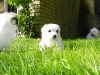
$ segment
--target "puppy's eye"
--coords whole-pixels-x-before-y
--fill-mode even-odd
[[[58,30],[55,32],[58,33]]]
[[[51,32],[51,30],[47,31],[50,32]]]

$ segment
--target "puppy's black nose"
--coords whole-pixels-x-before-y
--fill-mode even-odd
[[[92,32],[91,36],[94,36]]]
[[[53,38],[54,40],[56,37],[56,35],[54,35]]]

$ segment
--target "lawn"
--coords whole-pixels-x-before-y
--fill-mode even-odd
[[[17,38],[11,46],[9,51],[5,52],[6,51],[0,52],[0,75],[100,75],[100,39],[96,40],[77,39],[71,40],[69,39],[63,40],[64,46],[65,44],[65,49],[63,50],[57,50],[56,47],[51,48],[53,49],[48,49],[41,52],[39,50],[39,46],[38,48],[39,41],[35,39],[29,38]]]

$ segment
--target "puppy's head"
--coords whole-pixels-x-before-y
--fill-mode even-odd
[[[91,36],[95,37],[99,35],[99,30],[98,29],[94,27],[94,29],[93,27],[90,31]]]
[[[42,34],[42,38],[51,40],[55,40],[55,39],[59,38],[60,34],[60,27],[56,24],[45,24],[41,29]]]
[[[17,14],[13,12],[9,12],[11,13],[7,13],[7,16],[10,20],[13,25],[17,25],[18,23]]]
[[[18,21],[17,16],[17,14],[13,12],[6,12],[2,13],[0,17],[4,18],[5,21],[10,21],[13,25],[17,25]]]
[[[12,12],[5,12],[1,14],[0,15],[1,20],[0,18],[1,21],[2,19],[1,25],[4,27],[2,28],[9,27],[13,30],[15,31],[17,27],[18,26],[16,26],[18,22],[17,15],[16,13]]]

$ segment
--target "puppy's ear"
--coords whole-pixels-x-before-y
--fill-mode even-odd
[[[100,36],[100,31],[98,33]]]

